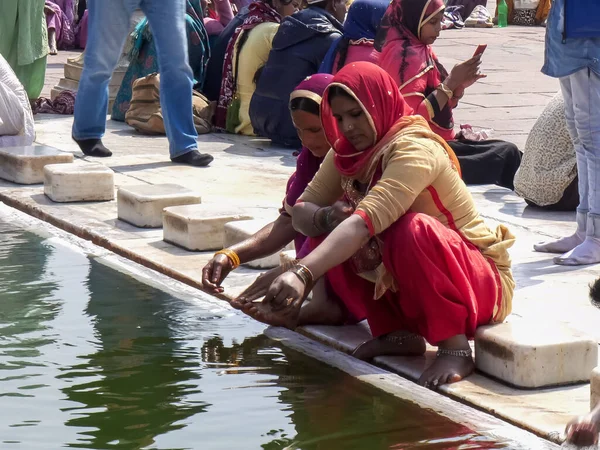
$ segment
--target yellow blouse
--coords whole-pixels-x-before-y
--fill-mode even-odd
[[[382,159],[382,176],[358,205],[357,210],[369,219],[373,234],[380,234],[409,210],[434,217],[446,226],[457,231],[494,262],[498,270],[502,287],[502,298],[494,312],[494,322],[501,322],[510,314],[515,284],[512,275],[510,257],[507,250],[514,244],[514,237],[506,227],[501,224],[494,232],[487,226],[477,211],[472,196],[454,168],[443,146],[428,136],[431,132],[422,128],[409,127],[397,134],[386,150]],[[319,170],[299,200],[323,206],[333,205],[344,193],[343,188],[347,181],[335,168],[333,151],[329,151]],[[394,287],[381,276],[377,280],[376,293],[382,294],[386,288]]]
[[[266,64],[272,45],[272,41],[278,29],[279,24],[270,22],[266,22],[258,25],[250,31],[246,41],[239,56],[239,67],[237,85],[237,93],[240,98],[240,109],[239,114],[240,124],[236,129],[236,133],[251,136],[255,135],[252,127],[249,112],[249,108],[251,99],[256,87],[254,80],[257,70]],[[237,49],[233,57],[234,65],[237,58]],[[237,43],[239,43],[242,35],[241,33]]]

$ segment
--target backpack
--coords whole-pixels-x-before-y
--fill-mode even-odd
[[[166,134],[162,112],[160,105],[160,77],[158,73],[154,73],[138,79],[133,84],[132,93],[132,97],[129,108],[125,115],[125,122],[139,132],[146,134]],[[198,92],[193,91],[192,104],[193,119],[197,134],[206,134],[212,131],[212,120],[216,107],[216,103],[208,101],[205,96]]]

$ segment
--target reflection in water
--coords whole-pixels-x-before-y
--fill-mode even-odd
[[[42,239],[32,234],[13,229],[0,221],[0,238],[2,242],[0,246],[0,336],[9,337],[0,339],[0,368],[17,370],[34,363],[31,359],[40,355],[39,347],[52,342],[53,337],[47,333],[46,323],[54,318],[60,308],[60,303],[51,295],[56,288],[54,280],[43,276],[45,263],[51,251],[49,246],[41,244]],[[0,389],[5,396],[4,389]]]
[[[328,367],[284,347],[272,348],[273,342],[262,335],[228,347],[217,337],[207,340],[202,349],[203,361],[213,364],[217,363],[239,367],[270,367],[270,373],[277,374],[277,383],[282,389],[279,396],[282,411],[286,411],[295,427],[296,436],[285,436],[278,430],[271,430],[264,434],[277,436],[261,446],[266,450],[285,449],[322,450],[341,449],[406,449],[410,448],[443,449],[485,449],[506,448],[506,446],[477,435],[467,428],[458,425],[433,413],[403,402],[335,369]],[[233,367],[228,373],[236,372]]]
[[[88,283],[90,298],[86,312],[92,317],[96,336],[101,346],[94,354],[82,356],[87,359],[85,364],[65,368],[61,378],[76,382],[81,373],[91,371],[102,376],[99,380],[81,384],[76,384],[63,390],[70,399],[85,405],[90,413],[68,420],[67,425],[71,426],[96,428],[87,433],[90,440],[85,444],[86,448],[142,448],[154,443],[155,436],[183,427],[185,418],[204,411],[206,405],[186,402],[183,397],[197,392],[198,380],[201,376],[198,372],[198,351],[183,341],[177,342],[170,330],[170,315],[177,315],[167,294],[139,283],[132,283],[129,277],[92,260]]]
[[[285,348],[261,334],[263,326],[225,309],[217,310],[207,303],[182,301],[65,248],[0,223],[0,404],[12,414],[0,416],[0,448],[54,449],[64,447],[98,449],[303,449],[457,449],[502,447],[444,419],[377,390],[331,368]]]

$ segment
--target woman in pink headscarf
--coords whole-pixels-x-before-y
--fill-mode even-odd
[[[458,104],[466,89],[485,76],[479,72],[481,61],[481,53],[458,65],[448,73],[438,60],[431,45],[439,38],[445,6],[443,0],[393,0],[386,11],[375,41],[375,47],[381,51],[379,65],[393,77],[406,101],[416,112],[427,120],[431,129],[448,142],[460,161],[463,179],[466,184],[496,184],[514,190],[513,178],[520,165],[522,154],[514,144],[498,140],[476,141],[457,138],[454,129],[453,110]]]

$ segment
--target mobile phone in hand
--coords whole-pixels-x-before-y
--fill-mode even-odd
[[[487,47],[487,44],[479,44],[473,55],[473,57],[484,53]]]

